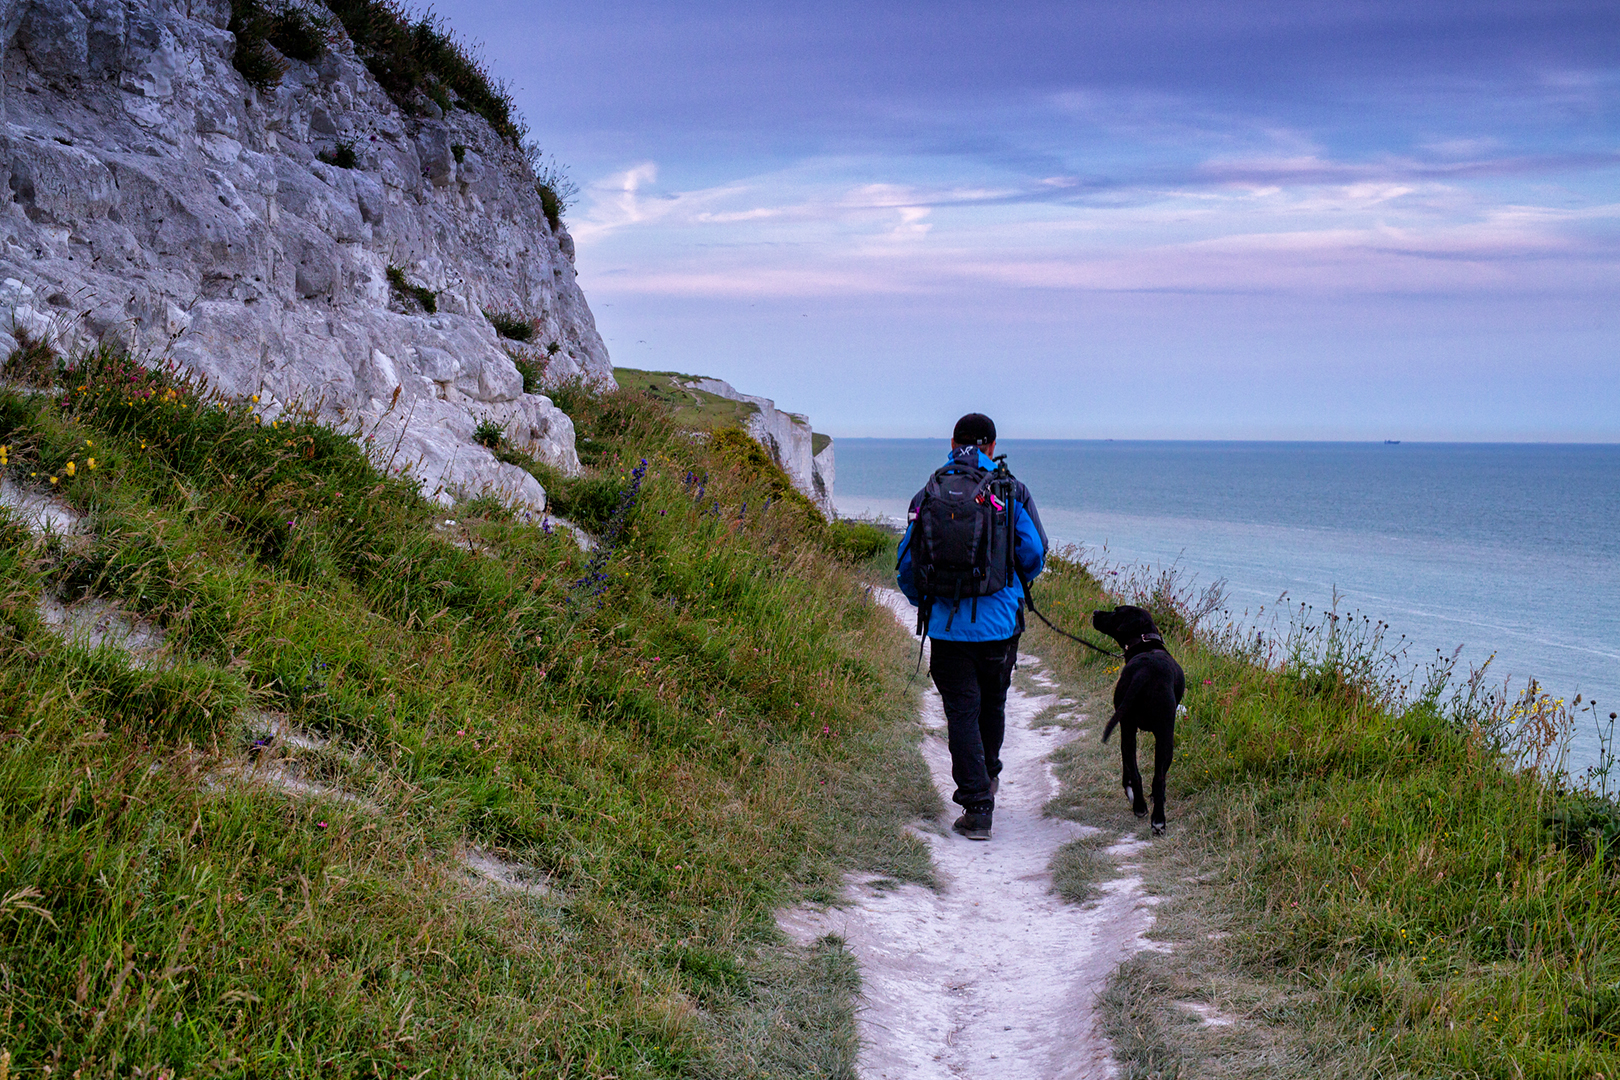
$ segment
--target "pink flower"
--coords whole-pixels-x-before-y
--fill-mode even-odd
[[[328,826],[328,822],[324,821],[317,822],[317,827],[321,829],[326,829]]]

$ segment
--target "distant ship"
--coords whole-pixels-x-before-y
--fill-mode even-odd
[[[1385,445],[1399,445],[1401,440],[1386,439],[1384,441]]]

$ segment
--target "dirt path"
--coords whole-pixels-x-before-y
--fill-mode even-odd
[[[949,1078],[1024,1080],[1090,1079],[1115,1075],[1110,1046],[1095,1021],[1094,1000],[1119,962],[1152,944],[1143,937],[1152,920],[1151,903],[1129,861],[1134,842],[1128,840],[1108,850],[1122,861],[1121,875],[1102,884],[1099,899],[1082,906],[1069,905],[1053,891],[1049,866],[1057,847],[1094,829],[1041,814],[1057,787],[1046,757],[1076,732],[1063,726],[1034,726],[1035,718],[1054,705],[1071,706],[1070,719],[1085,719],[1042,672],[1039,659],[1024,654],[1019,667],[1037,693],[1014,686],[1008,696],[1004,767],[991,842],[971,842],[948,831],[958,809],[947,801],[953,788],[940,699],[930,686],[923,701],[924,755],[947,805],[946,819],[917,829],[931,847],[942,890],[854,878],[848,887],[852,905],[841,910],[784,912],[782,926],[804,944],[831,933],[843,938],[859,962],[863,981],[859,1070],[862,1080]],[[908,626],[915,616],[898,592],[882,598]]]

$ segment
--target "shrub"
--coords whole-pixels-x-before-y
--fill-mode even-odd
[[[724,428],[711,433],[708,447],[719,459],[734,468],[748,482],[763,484],[769,492],[772,499],[782,501],[799,509],[809,521],[818,526],[825,526],[825,517],[809,498],[793,486],[791,479],[760,443],[739,428]]]
[[[324,56],[328,47],[329,26],[326,20],[298,6],[289,4],[269,16],[268,37],[271,44],[286,57],[305,63],[313,64]]]
[[[345,169],[354,169],[357,165],[356,144],[352,141],[339,141],[334,150],[330,152],[322,151],[317,153],[317,158],[330,165]]]
[[[413,23],[405,7],[390,0],[331,0],[328,4],[347,32],[360,59],[398,106],[410,113],[421,112],[420,99],[429,98],[446,110],[457,105],[483,117],[502,138],[519,148],[526,130],[517,115],[509,88],[489,75],[482,62],[445,27],[441,20],[430,14]]]
[[[523,381],[523,393],[528,394],[536,394],[541,392],[544,384],[543,380],[546,367],[546,362],[533,356],[525,351],[517,350],[509,353]]]
[[[451,148],[454,159],[457,164],[464,163],[467,148],[464,144],[454,143]]]
[[[484,446],[492,449],[498,447],[505,439],[504,427],[490,418],[482,421],[475,427],[474,440]]]
[[[554,158],[545,159],[539,147],[531,143],[524,148],[525,159],[536,182],[536,189],[542,200],[543,209],[553,229],[558,228],[562,215],[574,204],[579,192],[578,187],[569,174],[568,169]]]
[[[437,308],[436,295],[432,290],[416,285],[409,280],[403,269],[391,263],[386,270],[386,275],[393,293],[408,309],[414,305],[429,314],[435,313]]]
[[[233,65],[249,85],[262,93],[270,91],[279,84],[286,70],[285,63],[262,37],[256,37],[246,33],[238,33],[236,48],[232,58]]]
[[[485,309],[484,313],[491,323],[499,336],[526,343],[532,338],[536,328],[533,320],[523,314],[490,309]]]
[[[555,190],[548,184],[541,182],[537,182],[536,187],[542,203],[543,212],[551,228],[555,230],[560,227],[561,217],[563,210],[563,202]]]
[[[829,524],[825,548],[834,556],[847,563],[858,564],[872,559],[895,544],[896,538],[893,533],[871,522],[844,520],[837,520]]]
[[[307,63],[315,63],[324,55],[328,47],[329,26],[326,20],[295,4],[285,3],[273,8],[258,0],[232,0],[228,29],[237,37],[233,64],[246,81],[261,92],[266,92],[278,85],[286,70],[285,57]]]

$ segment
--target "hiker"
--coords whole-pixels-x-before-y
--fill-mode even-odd
[[[1023,626],[1024,586],[1041,572],[1048,543],[1029,489],[995,461],[996,427],[988,416],[971,412],[956,422],[949,459],[910,503],[907,529],[899,545],[897,579],[900,589],[919,611],[918,633],[933,640],[929,672],[944,702],[955,792],[952,799],[965,809],[952,828],[973,840],[988,840],[1001,767],[1000,754],[1005,728],[1005,703]]]

